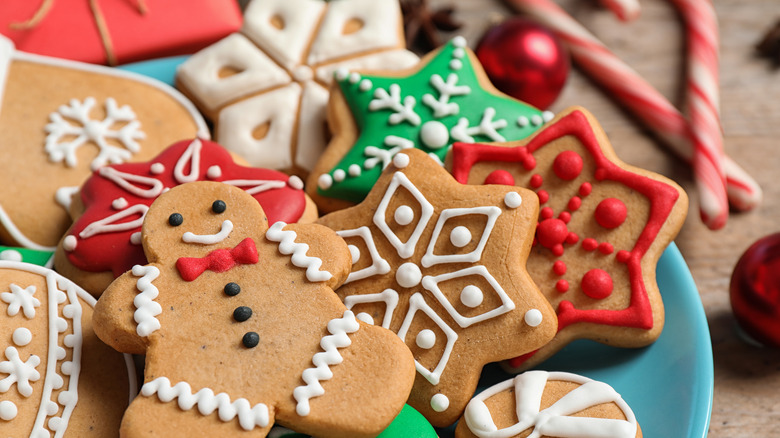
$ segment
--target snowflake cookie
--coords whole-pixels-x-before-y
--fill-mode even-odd
[[[399,0],[256,0],[247,5],[242,30],[197,53],[181,65],[177,73],[177,85],[215,122],[217,141],[246,159],[253,165],[304,174],[311,170],[326,145],[325,111],[334,70],[341,69],[401,69],[417,64],[418,57],[405,49]]]
[[[116,69],[18,52],[8,40],[0,35],[0,155],[0,184],[15,190],[0,190],[0,242],[9,245],[52,251],[70,223],[68,207],[72,193],[98,167],[108,164],[151,159],[174,141],[197,136],[209,137],[205,122],[192,103],[174,89],[153,79]]]
[[[554,312],[523,268],[531,246],[539,202],[532,192],[521,188],[464,186],[458,183],[437,163],[420,150],[411,149],[397,154],[364,201],[360,205],[324,216],[317,221],[332,228],[347,241],[352,257],[352,269],[344,285],[337,289],[338,295],[359,319],[394,330],[414,354],[418,375],[409,403],[436,426],[446,426],[457,420],[475,390],[482,368],[486,363],[506,359],[538,349],[553,338],[557,326]]]
[[[515,140],[525,138],[553,116],[550,112],[543,112],[499,92],[490,84],[479,62],[461,37],[457,37],[440,49],[428,55],[414,69],[398,73],[362,74],[341,70],[336,71],[337,86],[329,106],[329,120],[334,135],[326,151],[309,177],[307,191],[322,210],[331,211],[353,205],[364,198],[394,155],[403,150],[413,148],[421,149],[437,160],[443,161],[453,142],[496,141]]]
[[[509,380],[497,384],[483,391],[470,401],[455,433],[455,438],[500,438],[523,437],[534,438],[549,437],[572,438],[592,437],[607,438],[642,438],[642,432],[630,407],[614,389],[605,383],[567,372],[528,371]]]
[[[143,245],[149,264],[136,266],[113,282],[98,302],[94,322],[97,335],[119,351],[146,355],[145,381],[140,395],[132,402],[122,422],[121,436],[189,436],[196,429],[201,436],[226,436],[244,431],[263,438],[274,423],[320,437],[377,436],[403,408],[414,379],[414,361],[409,351],[393,332],[360,322],[332,291],[347,279],[351,253],[336,233],[320,225],[275,223],[270,226],[260,204],[244,190],[227,184],[202,181],[176,186],[156,199],[147,212],[142,231]]]
[[[527,266],[529,273],[553,306],[558,310],[559,332],[553,341],[534,354],[511,361],[511,366],[526,369],[542,361],[574,339],[588,338],[615,346],[636,347],[650,344],[660,335],[664,322],[663,305],[655,278],[656,263],[664,250],[676,235],[683,223],[687,212],[687,196],[679,186],[665,177],[622,163],[616,156],[605,134],[593,116],[584,109],[575,107],[562,113],[528,140],[502,144],[456,144],[453,150],[452,173],[459,182],[471,184],[501,184],[524,187],[536,191],[541,206],[534,244]]]
[[[115,436],[124,411],[137,392],[136,373],[130,356],[119,354],[100,341],[92,330],[92,317],[95,299],[73,283],[47,268],[13,261],[0,261],[0,428],[4,436]]]
[[[159,195],[172,187],[189,182],[203,180],[223,182],[243,188],[263,206],[270,222],[310,222],[317,218],[316,208],[303,191],[303,183],[298,177],[290,176],[274,170],[247,167],[236,164],[230,154],[218,144],[207,140],[179,140],[149,162],[113,165],[99,168],[83,185],[71,211],[76,220],[59,243],[54,262],[58,272],[73,280],[95,296],[99,296],[111,281],[137,264],[146,264],[140,238],[142,223],[148,208]]]

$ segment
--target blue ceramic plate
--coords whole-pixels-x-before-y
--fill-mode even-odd
[[[712,404],[714,378],[712,349],[708,326],[697,289],[685,262],[676,246],[672,244],[660,258],[657,268],[657,279],[664,303],[666,321],[662,334],[653,345],[640,349],[619,349],[584,340],[572,343],[552,358],[540,365],[541,369],[572,372],[608,383],[618,391],[632,408],[646,437],[704,438],[707,434]],[[125,65],[121,68],[156,78],[173,85],[176,67],[187,57],[174,57]],[[483,379],[480,386],[484,388],[511,377],[496,365],[488,365],[483,373]],[[449,435],[447,431],[441,431],[443,436]]]

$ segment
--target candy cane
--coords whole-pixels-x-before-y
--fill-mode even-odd
[[[640,13],[640,6],[637,0],[601,0],[602,5],[603,5],[612,11],[617,17],[623,21],[630,21],[637,18]]]
[[[550,0],[505,0],[513,7],[525,13],[551,29],[568,48],[575,62],[596,81],[652,130],[680,157],[691,163],[696,161],[696,154],[691,139],[691,130],[688,122],[678,109],[637,73],[618,58],[601,42],[568,14]],[[760,188],[754,179],[729,158],[725,157],[723,166],[726,176],[727,195],[732,206],[740,210],[751,210],[760,203],[762,195]],[[714,200],[702,197],[702,203],[708,203],[707,210],[720,208]]]

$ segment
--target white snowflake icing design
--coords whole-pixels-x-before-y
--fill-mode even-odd
[[[418,126],[421,122],[421,117],[413,110],[417,100],[411,95],[405,97],[401,101],[401,87],[397,84],[391,84],[388,91],[379,87],[374,94],[375,99],[369,103],[369,111],[376,111],[384,109],[389,109],[393,112],[389,117],[389,124],[395,125],[405,121],[414,126]]]
[[[451,115],[456,115],[459,111],[459,105],[449,101],[452,96],[461,96],[468,95],[471,91],[471,87],[464,85],[460,86],[456,85],[459,79],[456,73],[450,73],[447,78],[446,83],[440,75],[436,74],[432,75],[430,82],[440,95],[438,99],[431,94],[425,94],[422,99],[424,104],[432,108],[434,117],[439,118]]]
[[[473,135],[483,135],[489,137],[492,141],[501,142],[506,141],[504,137],[496,131],[507,126],[506,120],[502,119],[494,120],[496,113],[495,109],[491,108],[486,108],[483,113],[482,119],[478,125],[474,126],[470,126],[470,122],[465,118],[461,118],[456,125],[452,128],[451,133],[452,138],[462,142],[475,142]]]
[[[0,295],[0,299],[6,303],[8,303],[8,307],[7,311],[9,316],[15,316],[19,312],[20,308],[26,318],[31,319],[35,316],[35,307],[39,307],[41,304],[39,300],[33,297],[36,291],[34,284],[24,289],[15,284],[10,284],[10,292],[4,292]]]
[[[90,114],[96,103],[94,98],[88,97],[82,102],[74,98],[66,105],[62,105],[48,117],[50,121],[44,128],[47,133],[45,148],[52,162],[64,162],[69,167],[73,167],[77,164],[76,151],[89,142],[99,147],[99,154],[91,161],[91,168],[94,170],[108,163],[117,164],[129,159],[141,149],[138,140],[145,139],[145,133],[140,130],[140,123],[132,109],[128,105],[118,106],[114,98],[106,98],[105,103],[105,118],[101,120],[92,119]],[[113,140],[121,144],[122,148],[110,144],[108,140]]]
[[[374,146],[368,146],[365,150],[365,155],[370,157],[364,161],[364,166],[366,169],[370,169],[376,166],[381,160],[382,164],[382,169],[386,168],[390,163],[395,155],[402,150],[412,148],[414,147],[414,143],[401,137],[395,136],[389,136],[385,138],[385,145],[390,147],[390,149],[384,149]]]
[[[26,397],[31,396],[33,391],[30,381],[34,382],[40,379],[40,375],[36,368],[40,363],[40,358],[35,355],[31,355],[27,360],[23,362],[20,357],[18,350],[11,346],[5,349],[5,355],[8,360],[0,363],[0,373],[10,374],[0,381],[0,393],[7,392],[14,383],[17,383],[17,388],[20,394]]]

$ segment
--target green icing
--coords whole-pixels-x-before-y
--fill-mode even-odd
[[[14,247],[0,246],[0,260],[16,261],[20,261],[41,266],[46,266],[53,256],[53,252],[36,250]]]
[[[407,77],[390,77],[336,73],[336,80],[343,93],[360,133],[354,145],[341,161],[326,174],[319,177],[318,193],[323,196],[359,202],[367,195],[394,154],[404,147],[417,147],[443,161],[450,145],[455,141],[474,142],[509,141],[523,139],[538,129],[545,120],[545,115],[538,109],[509,97],[492,94],[481,87],[470,58],[464,50],[465,42],[464,38],[455,38],[416,73]],[[433,133],[432,138],[444,143],[424,142],[424,131]],[[480,125],[488,127],[485,131]]]
[[[403,409],[393,421],[377,438],[436,438],[437,435],[434,429],[420,413],[408,405],[404,405]],[[269,435],[269,438],[309,438],[309,436],[286,429],[282,428],[274,428]]]

